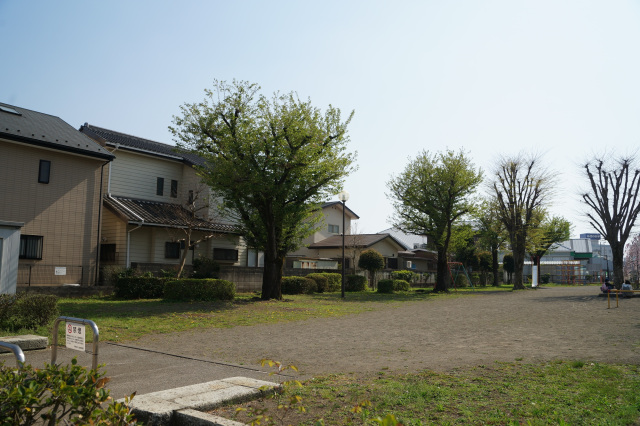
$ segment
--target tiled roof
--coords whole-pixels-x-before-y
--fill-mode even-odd
[[[0,103],[0,138],[11,140],[33,145],[109,160],[115,158],[112,154],[93,140],[80,132],[58,117],[7,104]]]
[[[186,222],[191,215],[187,209],[178,204],[167,203],[121,197],[105,196],[105,205],[123,216],[131,222],[138,223],[144,220],[144,224],[149,225],[173,227],[183,228],[187,226]],[[199,218],[195,218],[192,223],[194,229],[230,233],[236,233],[237,229],[234,225],[210,222]]]
[[[191,153],[179,150],[176,146],[170,145],[131,135],[103,128],[85,123],[80,129],[80,131],[97,140],[101,140],[110,145],[119,145],[123,148],[171,158],[176,160],[185,162],[191,165],[204,165],[205,161],[202,157]]]
[[[402,244],[389,234],[355,234],[353,235],[345,235],[345,246],[352,247],[361,247],[365,248],[373,245],[382,240],[389,238],[402,248]],[[320,241],[312,244],[307,247],[311,249],[334,248],[342,247],[342,235],[335,235]]]

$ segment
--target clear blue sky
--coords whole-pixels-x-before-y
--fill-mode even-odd
[[[578,193],[586,184],[578,166],[595,153],[632,153],[640,139],[640,4],[636,1],[509,1],[254,1],[0,1],[0,101],[55,115],[77,128],[84,122],[167,143],[174,143],[167,129],[182,103],[199,101],[214,79],[259,82],[265,93],[294,91],[323,109],[328,103],[355,114],[350,130],[352,151],[358,151],[359,170],[347,180],[345,187],[351,194],[348,204],[360,217],[358,232],[375,233],[388,227],[392,210],[385,183],[423,149],[434,151],[464,148],[488,177],[499,155],[514,155],[522,151],[541,153],[548,167],[557,173],[557,198],[551,211],[574,222],[574,235],[593,231],[583,219]]]

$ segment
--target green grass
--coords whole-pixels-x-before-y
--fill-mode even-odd
[[[428,425],[481,424],[520,425],[575,424],[630,425],[640,422],[640,367],[632,365],[611,365],[576,361],[566,362],[560,361],[538,364],[496,362],[492,365],[457,369],[445,374],[427,371],[416,374],[393,375],[383,372],[367,377],[352,375],[331,375],[306,381],[302,388],[288,387],[280,399],[266,399],[244,404],[245,408],[266,409],[269,414],[283,415],[283,411],[276,408],[279,403],[288,401],[292,395],[300,396],[307,412],[303,414],[293,410],[286,413],[286,424],[312,425],[321,417],[327,425],[354,424],[372,424],[371,419],[392,413],[405,425]],[[235,406],[216,410],[216,414],[231,418],[235,411]],[[244,411],[237,417],[239,421],[250,422]]]

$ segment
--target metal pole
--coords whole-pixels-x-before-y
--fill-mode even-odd
[[[23,352],[20,346],[13,344],[5,342],[0,341],[0,346],[10,349],[13,353],[16,358],[16,363],[18,368],[21,369],[23,368],[25,361],[25,357]]]
[[[346,200],[342,200],[343,205],[342,212],[342,275],[341,296],[343,298],[345,298],[345,206]]]
[[[84,325],[88,325],[92,328],[93,334],[92,364],[92,369],[96,370],[98,366],[99,328],[94,322],[90,320],[61,316],[56,319],[53,330],[53,340],[51,356],[51,365],[56,364],[57,354],[58,332],[60,322],[63,321],[75,323]]]

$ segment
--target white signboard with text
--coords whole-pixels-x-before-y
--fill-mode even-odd
[[[72,323],[66,322],[66,348],[85,352],[85,326],[83,325]]]

